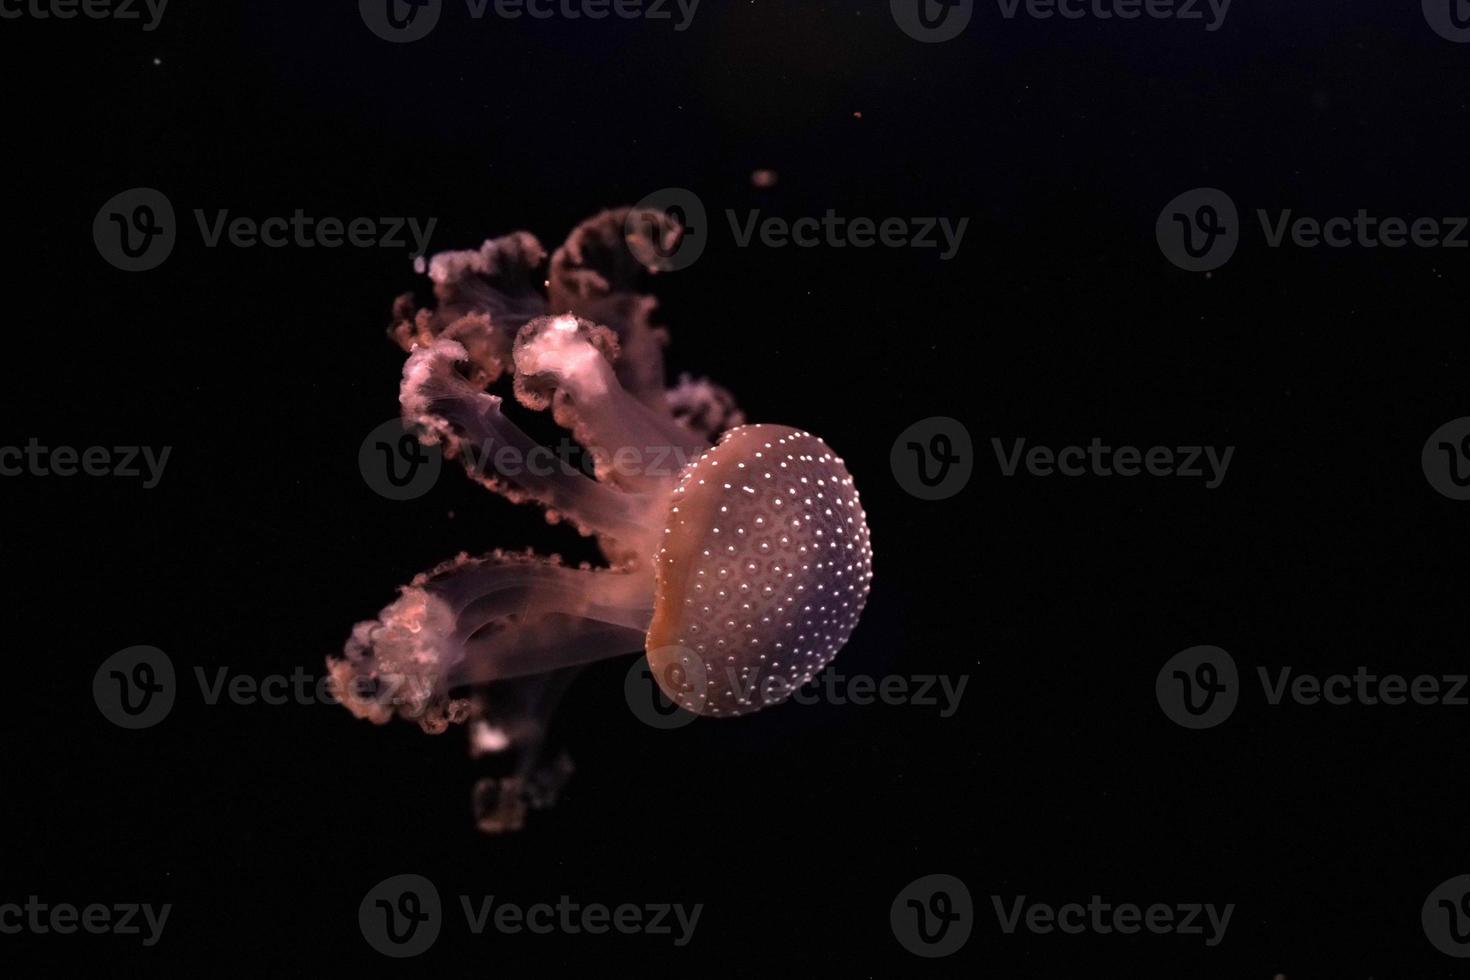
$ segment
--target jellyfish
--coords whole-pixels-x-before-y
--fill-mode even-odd
[[[634,291],[647,267],[639,257],[660,254],[637,236],[677,236],[682,229],[667,215],[624,208],[603,212],[580,225],[549,260],[536,238],[524,232],[487,241],[477,250],[441,253],[420,266],[433,283],[436,306],[417,310],[407,296],[396,301],[390,335],[407,351],[399,397],[404,424],[423,442],[460,461],[470,478],[514,502],[533,505],[596,541],[604,563],[571,566],[554,557],[498,551],[476,557],[462,553],[415,577],[375,619],[356,624],[341,654],[327,661],[342,702],[354,715],[379,723],[403,717],[436,734],[463,722],[469,729],[471,755],[499,764],[474,788],[475,821],[487,833],[520,829],[529,810],[551,805],[572,771],[571,760],[548,739],[549,722],[563,692],[585,664],[643,651],[660,690],[683,709],[708,718],[737,717],[783,702],[831,661],[852,635],[866,601],[872,576],[869,531],[857,490],[843,461],[816,435],[785,425],[747,424],[728,390],[688,375],[665,388],[663,353],[668,334],[650,323],[655,301]],[[592,473],[567,465],[530,437],[505,410],[510,399],[523,411],[546,411],[588,453]]]

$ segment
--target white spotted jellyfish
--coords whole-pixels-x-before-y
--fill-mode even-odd
[[[461,460],[472,478],[513,501],[534,503],[596,540],[607,565],[570,567],[553,558],[498,552],[476,558],[463,554],[415,577],[375,619],[359,623],[330,669],[342,701],[355,715],[381,723],[398,715],[433,733],[468,722],[472,755],[504,761],[499,775],[482,779],[475,792],[476,823],[488,833],[519,829],[529,808],[550,805],[572,768],[565,753],[550,750],[545,736],[555,703],[582,665],[642,650],[664,695],[691,713],[714,718],[736,717],[781,702],[830,662],[851,636],[866,602],[872,575],[869,533],[859,496],[844,463],[818,436],[782,425],[745,424],[728,391],[688,376],[666,390],[663,372],[664,331],[648,323],[655,301],[630,289],[651,252],[639,235],[675,239],[682,229],[663,214],[620,209],[601,213],[579,226],[549,261],[537,239],[524,232],[485,242],[479,250],[436,254],[426,266],[438,303],[425,310],[400,297],[391,334],[408,353],[399,394],[403,420],[422,442]],[[507,379],[520,407],[550,412],[592,459],[592,476],[559,461],[502,412],[503,399],[487,390]]]

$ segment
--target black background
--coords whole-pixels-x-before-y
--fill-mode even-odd
[[[533,976],[549,971],[871,976],[1450,977],[1466,970],[1428,945],[1418,915],[1430,888],[1470,869],[1465,839],[1465,707],[1265,707],[1253,671],[1462,673],[1467,506],[1436,495],[1419,469],[1420,446],[1441,423],[1467,414],[1465,251],[1266,248],[1253,212],[1463,216],[1469,49],[1432,34],[1416,3],[1235,3],[1219,32],[1196,23],[1005,20],[985,3],[960,39],[922,46],[898,31],[884,2],[704,2],[685,33],[664,22],[473,22],[452,2],[430,39],[393,46],[368,33],[352,4],[172,3],[155,32],[116,22],[0,20],[8,337],[5,444],[173,446],[157,489],[118,479],[6,478],[0,538],[9,585],[0,901],[174,903],[158,947],[117,936],[0,936],[0,952],[25,975],[58,975],[99,958],[117,976],[183,963],[215,972],[347,970]],[[514,837],[484,838],[471,827],[464,736],[368,725],[331,706],[204,705],[193,668],[254,675],[314,670],[410,576],[457,551],[528,546],[578,557],[582,541],[447,474],[425,498],[394,504],[364,485],[356,453],[367,431],[395,414],[400,353],[382,335],[393,296],[424,284],[393,249],[205,249],[191,213],[436,216],[433,251],[524,228],[553,248],[581,218],[671,185],[696,191],[716,231],[698,264],[657,280],[670,364],[729,385],[751,419],[809,428],[847,458],[873,528],[875,581],[863,622],[836,664],[844,673],[970,676],[955,717],[922,707],[791,706],[662,734],[636,721],[621,696],[626,656],[584,673],[558,716],[579,769],[560,804]],[[990,439],[1238,447],[1222,488],[1182,479],[1000,479]],[[470,936],[456,910],[458,894],[517,901],[704,903],[692,945],[652,936]],[[1110,901],[1236,903],[1227,937],[1001,935],[988,896],[1084,903],[1095,892]],[[971,219],[961,250],[946,263],[933,250],[736,248],[723,212]],[[451,915],[435,948],[407,964],[381,958],[358,933],[357,902],[377,880],[409,871],[434,879]],[[1169,655],[1203,642],[1227,648],[1250,679],[1240,708],[1222,728],[1188,733],[1158,710],[1153,678]],[[1249,225],[1236,257],[1211,276],[1184,274],[1161,256],[1152,229],[1166,200],[1201,184],[1225,188]],[[138,643],[168,651],[185,682],[172,716],[146,732],[113,729],[92,704],[91,676],[107,654]],[[91,242],[92,217],[107,198],[134,185],[162,189],[181,216],[180,244],[160,269],[128,275],[104,263]],[[977,931],[958,955],[924,962],[893,940],[888,903],[913,878],[941,871],[965,879],[977,901]],[[976,477],[959,497],[927,504],[903,493],[888,467],[891,442],[912,421],[958,417],[976,440]],[[780,171],[775,189],[751,187],[759,167]]]

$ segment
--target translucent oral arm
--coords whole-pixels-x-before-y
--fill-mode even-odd
[[[421,583],[456,616],[456,638],[462,640],[483,627],[491,619],[509,614],[566,613],[646,631],[653,609],[653,584],[651,572],[646,568],[625,572],[568,567],[547,560],[496,554],[484,559],[459,559],[442,567]]]
[[[546,447],[536,443],[501,411],[501,398],[479,391],[456,374],[453,365],[463,358],[463,348],[453,342],[441,340],[426,348],[416,349],[405,366],[400,399],[405,417],[450,446],[472,474],[503,495],[517,502],[532,499],[548,507],[550,517],[569,519],[587,532],[625,542],[647,538],[646,516],[652,507],[650,499],[589,479]]]
[[[463,652],[446,676],[451,686],[486,682],[590,662],[641,648],[653,613],[651,577],[647,574],[598,571],[528,561],[470,563],[426,587],[457,612],[454,633],[448,646]]]
[[[462,556],[416,578],[376,619],[358,624],[341,657],[332,661],[331,672],[351,711],[380,722],[396,714],[416,720],[428,730],[439,731],[450,722],[462,720],[468,701],[449,695],[453,689],[585,663],[641,649],[652,614],[652,571],[615,572],[565,567],[546,560],[497,554],[475,559]]]
[[[550,311],[569,313],[610,328],[617,336],[621,352],[614,369],[624,388],[633,398],[657,411],[662,408],[665,389],[663,349],[667,342],[667,332],[651,324],[651,316],[657,304],[654,298],[638,291],[651,270],[647,260],[658,255],[657,247],[671,242],[681,229],[677,221],[663,211],[622,207],[601,212],[578,225],[552,256],[547,281]]]
[[[557,422],[572,430],[574,438],[591,451],[597,461],[599,479],[612,479],[624,486],[643,491],[658,488],[666,492],[685,462],[709,448],[703,436],[677,424],[667,412],[656,411],[629,394],[621,385],[606,354],[593,342],[601,328],[572,316],[537,318],[522,328],[514,346],[519,398],[539,408],[549,399]]]
[[[465,646],[466,656],[448,678],[453,685],[479,684],[543,673],[554,669],[585,664],[643,649],[645,636],[642,631],[562,614],[549,614],[531,620],[518,622],[514,629],[487,630],[471,638]]]

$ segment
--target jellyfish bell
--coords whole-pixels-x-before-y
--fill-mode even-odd
[[[431,261],[440,310],[411,312],[400,299],[393,335],[408,351],[399,395],[404,420],[424,443],[440,444],[479,483],[514,502],[534,504],[597,542],[607,564],[574,566],[532,554],[460,555],[415,577],[374,620],[359,623],[329,668],[341,700],[353,714],[380,724],[399,716],[434,734],[468,721],[473,756],[511,761],[475,787],[476,815],[480,828],[496,833],[519,828],[527,808],[550,805],[572,765],[548,738],[552,712],[580,666],[644,649],[654,676],[669,699],[700,716],[735,717],[781,702],[830,661],[850,638],[866,600],[872,574],[869,534],[857,491],[843,462],[815,435],[784,426],[746,425],[729,392],[704,380],[683,377],[673,389],[662,389],[662,332],[647,325],[652,299],[632,293],[623,276],[637,264],[611,253],[624,211],[604,212],[579,228],[552,259],[548,291],[559,312],[550,312],[520,289],[510,298],[501,291],[533,277],[517,263],[540,262],[545,251],[525,232]],[[592,475],[564,465],[525,433],[504,410],[507,399],[486,390],[504,375],[521,409],[549,412],[594,459]]]
[[[650,668],[669,698],[692,712],[717,717],[739,716],[784,700],[832,660],[850,637],[866,601],[871,575],[871,551],[866,520],[850,473],[820,438],[789,427],[755,424],[729,430],[717,445],[686,466],[671,496],[666,525],[655,561],[654,613],[645,642]]]

